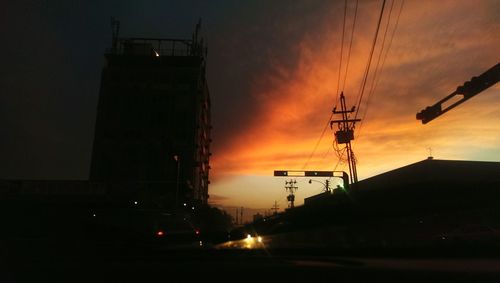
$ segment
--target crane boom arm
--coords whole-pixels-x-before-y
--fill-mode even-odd
[[[462,86],[457,87],[455,91],[450,94],[433,105],[427,107],[418,113],[416,115],[416,119],[422,121],[422,124],[425,124],[445,113],[476,95],[500,81],[500,62],[482,74],[476,77],[472,77],[470,81],[465,82]],[[462,96],[461,98],[443,109],[441,105],[456,96]]]

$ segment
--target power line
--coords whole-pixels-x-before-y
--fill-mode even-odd
[[[333,148],[329,146],[326,152],[324,152],[324,153],[321,160],[324,160],[329,154],[332,149]]]
[[[357,0],[356,3],[355,9],[353,22],[350,40],[349,48],[347,57],[346,70],[344,76],[342,87],[342,91],[346,90],[345,89],[347,75],[348,73],[350,58],[352,46],[354,34],[356,21],[357,17],[358,3],[359,1]]]
[[[385,7],[386,0],[384,0],[382,5],[380,14],[372,46],[368,60],[359,94],[358,93],[359,99],[357,107],[353,107],[351,110],[347,110],[345,102],[345,97],[342,91],[341,96],[341,111],[337,111],[334,108],[334,114],[342,114],[342,119],[331,121],[331,124],[338,123],[339,130],[335,134],[337,144],[341,143],[346,145],[346,152],[349,166],[350,180],[351,184],[358,182],[356,164],[356,159],[351,145],[351,141],[354,137],[354,131],[355,123],[361,121],[357,117],[367,81],[373,55],[376,45]],[[349,115],[354,112],[355,116],[354,119],[349,119]],[[343,158],[340,157],[337,166]],[[352,126],[348,125],[352,122]]]
[[[384,52],[385,43],[386,41],[386,37],[390,23],[393,8],[395,0],[393,0],[390,8],[384,33],[382,39],[382,43],[378,56],[377,62],[372,76],[372,80],[370,85],[370,89],[368,93],[367,100],[365,107],[365,110],[363,115],[363,119],[367,111],[369,103],[370,103],[370,99],[374,91],[375,82],[377,81],[378,77],[379,67],[383,52]]]
[[[373,55],[377,40],[381,22],[382,19],[385,6],[386,0],[384,0],[382,6],[378,22],[377,27],[372,46],[367,64],[364,75],[363,82],[360,89],[358,96],[359,98],[357,106],[357,109],[355,113],[355,117],[356,119],[359,112],[359,108],[363,97],[364,91],[366,84],[370,68]]]
[[[388,46],[383,59],[382,62],[381,70],[383,70],[389,52],[392,45],[393,40],[398,26],[400,17],[403,9],[404,4],[404,0],[403,0],[400,7],[393,30],[392,31],[391,38],[390,38]],[[358,138],[359,138],[361,131],[362,126],[368,111],[370,104],[368,99],[366,107],[358,132]],[[378,77],[376,82],[371,93],[373,92],[374,93],[380,81],[380,77]]]
[[[345,0],[344,7],[344,13],[342,31],[341,43],[340,56],[339,64],[338,77],[337,88],[335,101],[337,101],[338,100],[340,84],[340,80],[342,71],[343,49],[345,33],[346,16],[347,12],[347,0]]]
[[[337,163],[334,168],[333,171],[336,171],[342,160],[343,154],[346,152],[343,152],[341,158],[338,159]]]
[[[338,74],[338,78],[336,95],[335,102],[338,100],[339,91],[340,85],[340,81],[342,69],[343,47],[344,43],[345,31],[346,18],[347,10],[347,0],[345,0],[344,5],[344,12],[343,23],[342,32],[341,45],[340,58]],[[314,147],[307,160],[302,168],[303,171],[307,166],[315,153],[327,129],[330,122],[333,117],[333,113],[332,112],[326,123],[319,138],[316,143]]]
[[[357,17],[358,5],[360,1],[356,0],[356,2],[352,26],[349,47],[347,56],[347,60],[342,86],[342,93],[344,92],[348,73],[353,41]],[[334,141],[332,145],[327,152],[323,157],[323,159],[325,158],[327,153],[333,148],[337,156],[338,160],[334,170],[336,169],[339,164],[343,161],[343,154],[347,152],[347,147],[340,149],[338,148],[338,144]],[[346,18],[347,10],[347,0],[345,3],[344,20],[343,30],[342,45],[342,49],[343,47],[344,34]],[[337,93],[336,102],[338,99],[338,89]],[[340,86],[340,81],[338,81],[338,86]],[[339,78],[340,76],[340,70],[339,72]],[[337,107],[337,102],[335,108]]]
[[[324,135],[333,116],[333,112],[332,112],[326,123],[320,136],[320,137],[316,143],[314,148],[312,152],[310,154],[307,160],[302,168],[303,171],[307,166],[312,157],[315,153]]]

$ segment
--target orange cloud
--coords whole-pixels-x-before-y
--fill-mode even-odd
[[[358,162],[359,177],[363,178],[426,158],[430,147],[435,158],[450,159],[475,159],[500,160],[500,116],[496,114],[500,108],[500,91],[498,87],[493,88],[426,125],[421,125],[415,118],[415,113],[446,95],[473,75],[478,75],[498,62],[499,38],[487,32],[493,30],[500,31],[500,16],[488,14],[488,20],[482,17],[490,11],[486,7],[468,2],[447,1],[430,3],[409,2],[403,13],[398,31],[379,84],[369,103],[364,99],[360,110],[360,114],[367,113],[362,126],[358,126],[356,139],[353,143]],[[269,198],[258,200],[269,193],[269,188],[261,188],[277,184],[270,179],[247,186],[252,178],[246,176],[271,176],[274,169],[303,169],[325,125],[335,103],[339,60],[339,48],[338,29],[334,29],[331,22],[325,21],[325,26],[318,29],[325,39],[319,43],[314,35],[306,35],[295,47],[299,54],[299,60],[294,69],[288,69],[276,62],[266,72],[260,75],[253,85],[252,94],[259,105],[255,113],[248,113],[252,117],[242,134],[234,137],[226,148],[214,156],[212,164],[215,180],[210,190],[231,195],[226,203],[245,202],[260,206],[271,202]],[[367,17],[359,26],[352,52],[346,89],[348,105],[354,105],[374,31],[374,17]],[[308,164],[308,168],[332,171],[338,159],[332,147],[332,131],[328,128],[317,151]],[[250,189],[254,192],[244,198],[238,197],[238,187]],[[359,13],[368,13],[367,9],[376,4],[369,3]],[[345,169],[345,163],[337,169]]]

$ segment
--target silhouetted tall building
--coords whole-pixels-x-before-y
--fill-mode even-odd
[[[187,201],[207,203],[208,196],[210,143],[210,98],[205,73],[206,49],[203,44],[203,40],[198,38],[199,24],[191,39],[133,38],[118,38],[114,35],[112,47],[106,51],[105,57],[107,63],[102,72],[90,174],[90,181],[131,184],[136,184],[143,193],[155,195],[156,201],[168,206]]]

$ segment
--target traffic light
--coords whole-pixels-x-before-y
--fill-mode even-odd
[[[427,107],[423,110],[415,115],[417,120],[421,120],[423,124],[425,124],[440,115],[442,111],[441,106],[441,104],[435,104],[435,105]]]
[[[274,176],[280,177],[330,177],[334,176],[334,172],[332,171],[311,171],[291,170],[275,170],[274,172]]]
[[[462,85],[457,87],[455,91],[431,106],[427,107],[416,115],[417,120],[421,120],[423,124],[425,124],[450,110],[495,84],[500,81],[500,62],[482,74],[478,76],[473,77]],[[456,99],[454,101],[448,102],[452,97]],[[449,104],[444,104],[446,101]]]
[[[333,175],[333,171],[305,171],[304,174],[307,177],[332,177]]]
[[[456,90],[456,93],[464,95],[464,97],[469,97],[479,93],[490,85],[486,77],[482,77],[480,78],[476,77],[472,77],[471,80],[465,82],[462,86],[458,86]]]

